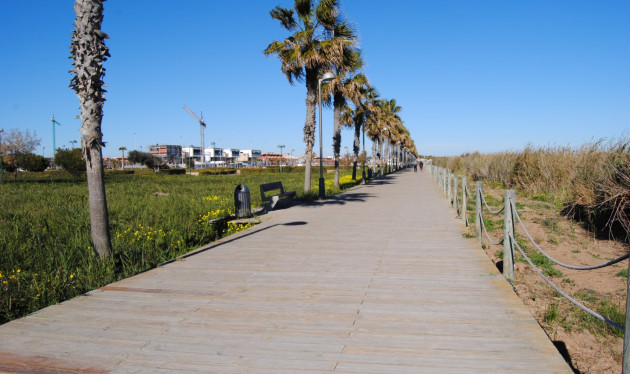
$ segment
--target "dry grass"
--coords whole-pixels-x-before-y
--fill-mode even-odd
[[[630,237],[630,139],[623,139],[606,142],[602,141],[584,145],[576,149],[565,147],[527,147],[521,152],[508,152],[489,154],[471,153],[460,156],[434,159],[435,164],[453,170],[457,173],[467,175],[475,180],[483,180],[494,183],[498,182],[505,187],[519,190],[531,195],[547,195],[551,201],[559,201],[566,215],[584,222],[593,231],[599,234],[627,241]]]

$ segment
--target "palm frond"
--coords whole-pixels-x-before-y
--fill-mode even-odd
[[[299,26],[294,17],[294,13],[293,9],[289,9],[283,8],[277,5],[273,10],[269,11],[272,18],[277,20],[281,23],[282,27],[289,31],[292,31],[298,28]]]

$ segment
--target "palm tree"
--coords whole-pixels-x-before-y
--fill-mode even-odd
[[[290,83],[294,84],[294,80],[305,81],[307,90],[306,105],[306,118],[304,128],[304,139],[306,146],[306,161],[304,190],[309,193],[311,185],[311,163],[315,138],[317,94],[318,80],[323,70],[342,64],[344,45],[354,43],[343,34],[338,36],[333,33],[338,29],[339,17],[338,0],[322,0],[318,2],[307,0],[295,0],[294,7],[289,9],[278,6],[270,12],[271,17],[279,21],[282,27],[293,34],[284,40],[272,42],[264,51],[265,56],[274,55],[279,57],[282,63],[281,69]]]
[[[351,75],[363,66],[363,62],[359,51],[354,44],[344,44],[342,64],[335,66],[335,78],[326,84],[323,96],[323,101],[330,102],[332,95],[334,119],[333,142],[333,147],[335,167],[334,172],[334,186],[339,189],[339,162],[341,143],[342,109],[346,104],[346,98],[349,98],[350,93]],[[342,35],[349,40],[356,41],[353,30],[346,24],[341,22],[337,26],[334,33],[337,36]]]
[[[111,252],[111,246],[108,211],[105,191],[103,162],[102,158],[103,136],[101,132],[102,110],[105,99],[102,78],[104,74],[103,62],[109,57],[108,49],[103,41],[109,36],[100,30],[103,19],[103,0],[76,0],[74,6],[76,15],[70,48],[74,67],[70,72],[74,74],[69,87],[74,89],[80,100],[82,126],[80,130],[83,157],[86,161],[91,227],[91,237],[95,250],[101,258],[109,256]]]
[[[355,110],[346,105],[344,106],[342,112],[342,125],[349,127],[353,127],[354,131],[353,151],[354,155],[352,180],[356,180],[356,173],[358,156],[360,149],[360,136],[368,113],[370,112],[369,107],[369,98],[376,94],[374,89],[370,87],[366,76],[362,74],[358,74],[351,77],[344,82],[344,95],[353,103]]]
[[[382,142],[384,146],[384,152],[383,157],[386,162],[389,160],[391,143],[391,139],[396,137],[398,128],[402,123],[402,121],[398,115],[402,109],[401,107],[397,105],[395,98],[390,100],[379,100],[378,104],[381,110],[380,113],[380,117],[384,124],[383,129],[387,129],[383,133],[384,137]]]
[[[124,170],[124,153],[127,148],[123,146],[118,149],[122,151],[121,168],[121,170]]]

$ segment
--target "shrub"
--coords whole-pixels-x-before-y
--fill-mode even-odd
[[[161,168],[160,173],[170,175],[181,175],[186,174],[186,169],[182,168],[174,168],[172,169],[162,169]]]
[[[68,150],[62,149],[58,149],[55,155],[54,159],[54,163],[60,166],[71,174],[75,176],[81,175],[86,171],[86,167],[85,162],[82,157],[82,150],[78,148]]]
[[[42,156],[31,153],[26,153],[18,156],[18,165],[22,168],[28,171],[33,172],[43,172],[48,168],[49,164],[49,160]]]

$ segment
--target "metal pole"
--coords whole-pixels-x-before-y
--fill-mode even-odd
[[[280,168],[280,173],[282,173],[282,158],[283,154],[282,153],[282,149],[286,146],[284,145],[278,145],[278,149],[279,147],[281,151],[279,164]]]
[[[325,183],[323,175],[323,156],[322,133],[322,115],[321,92],[321,85],[322,81],[320,78],[318,81],[318,92],[319,114],[319,132],[320,154],[320,166],[319,189],[319,198],[324,200],[325,196]]]

